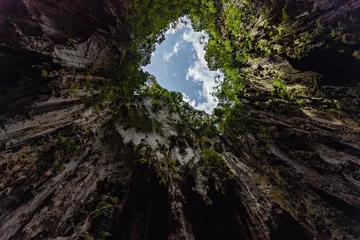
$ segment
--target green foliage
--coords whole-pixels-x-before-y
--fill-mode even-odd
[[[43,78],[47,78],[48,77],[48,73],[44,68],[41,72],[41,77]]]
[[[58,172],[62,172],[65,170],[65,166],[62,162],[60,165],[59,161],[55,161],[53,165],[56,171]]]
[[[163,154],[164,157],[160,159],[159,164],[157,167],[156,171],[157,175],[160,180],[159,183],[162,184],[167,185],[171,178],[172,179],[180,179],[180,176],[177,171],[176,165],[176,161],[171,158],[164,153]]]
[[[216,151],[211,148],[205,148],[207,149],[203,149],[202,159],[203,159],[205,166],[218,166],[223,167],[226,165],[224,160],[221,156],[221,155],[216,152]]]
[[[58,143],[61,150],[62,150],[61,153],[62,156],[79,156],[81,152],[81,144],[79,139],[75,137],[67,137],[67,138],[60,135],[58,137]]]
[[[147,161],[145,153],[142,153],[141,151],[140,156],[141,157],[139,161],[140,163],[140,164],[144,165],[147,164]]]
[[[101,201],[98,206],[94,211],[93,214],[95,218],[98,217],[104,217],[108,218],[112,217],[113,212],[115,208],[120,209],[123,207],[119,204],[118,203],[118,198],[116,197],[111,197],[105,201]]]
[[[144,83],[148,77],[147,73],[143,72],[141,66],[146,65],[150,62],[151,54],[155,49],[155,45],[161,43],[165,38],[165,33],[169,26],[169,23],[173,22],[181,16],[186,14],[200,3],[195,0],[177,0],[173,1],[167,0],[136,0],[129,1],[127,7],[123,16],[126,22],[121,25],[125,32],[122,36],[123,43],[121,59],[113,65],[113,72],[111,75],[112,81],[104,86],[101,86],[101,94],[95,99],[95,103],[103,105],[109,102],[116,100],[129,101],[133,95]]]
[[[158,99],[153,98],[152,101],[152,103],[153,111],[156,112],[160,110],[161,110],[162,106],[162,104],[160,100]]]
[[[229,170],[225,161],[222,156],[213,149],[211,148],[206,148],[202,150],[203,152],[202,157],[204,164],[204,166],[217,173],[221,179],[223,183],[235,179],[236,175]]]
[[[73,43],[72,39],[68,38],[66,41],[66,47],[69,47],[73,45]]]
[[[354,51],[352,55],[354,57],[358,59],[360,59],[360,52],[358,51]]]
[[[340,31],[336,30],[332,30],[330,33],[330,36],[333,38],[338,38],[342,36],[340,35],[342,35]]]
[[[315,32],[318,34],[320,34],[321,30],[322,32],[323,27],[320,21],[316,21],[316,25]]]
[[[76,98],[80,98],[80,93],[79,91],[80,87],[79,83],[76,83],[72,84],[72,85],[70,89],[70,94],[74,96]]]
[[[210,137],[226,130],[227,124],[233,120],[233,112],[235,108],[240,108],[242,104],[239,99],[239,93],[245,92],[245,85],[248,76],[241,69],[247,66],[250,58],[260,57],[275,54],[285,54],[293,58],[299,58],[307,51],[312,40],[308,34],[298,35],[293,31],[287,9],[288,3],[286,2],[281,11],[281,22],[278,18],[278,14],[274,14],[272,6],[267,3],[231,0],[174,0],[135,0],[129,2],[124,15],[125,22],[123,28],[126,33],[123,37],[124,44],[121,59],[115,64],[111,83],[100,86],[101,92],[96,99],[96,103],[100,106],[115,100],[128,101],[133,97],[134,92],[140,93],[141,97],[150,97],[154,111],[167,108],[170,113],[178,113],[186,125],[198,135]],[[205,58],[211,70],[221,70],[224,74],[224,79],[220,83],[220,74],[216,79],[219,85],[215,90],[214,96],[219,99],[219,104],[212,117],[204,112],[195,110],[188,104],[183,102],[181,93],[167,91],[156,84],[144,86],[145,82],[151,77],[139,67],[150,62],[151,54],[155,49],[155,45],[163,41],[170,22],[175,26],[178,18],[186,13],[191,19],[194,30],[205,30],[209,35],[209,40],[206,46],[206,53]],[[288,99],[295,96],[287,87],[275,84],[276,92],[282,99]],[[322,28],[318,23],[317,28]]]
[[[199,140],[199,142],[203,148],[207,148],[211,147],[212,144],[211,143],[208,137],[204,136],[202,136]]]
[[[95,73],[95,69],[94,66],[89,66],[85,68],[85,76],[89,76],[94,74]]]
[[[290,20],[290,18],[287,12],[288,1],[287,3],[286,1],[286,3],[282,9],[282,24],[287,24]]]
[[[115,217],[120,213],[122,209],[122,205],[119,202],[118,198],[116,197],[110,197],[105,195],[102,199],[103,199],[97,206],[95,210],[92,213],[92,229],[96,229],[96,232],[92,232],[92,236],[93,235],[95,239],[105,239],[109,235],[108,231],[109,231],[113,223]]]
[[[100,112],[100,109],[98,105],[94,105],[93,108],[94,112],[97,114],[101,113]]]
[[[290,87],[286,86],[284,82],[282,80],[278,79],[274,79],[273,82],[274,89],[273,94],[278,96],[282,99],[284,100],[291,101],[295,100],[302,96],[305,96],[304,87],[299,85],[299,86]]]
[[[94,240],[94,237],[92,236],[87,232],[85,232],[84,234],[83,232],[82,239],[85,240]]]
[[[312,40],[310,36],[306,34],[304,34],[299,38],[294,41],[294,43],[293,48],[287,48],[287,50],[286,52],[289,57],[296,58],[300,59],[303,52],[305,52],[307,49]]]
[[[240,2],[235,0],[223,1],[218,1],[206,0],[202,2],[204,6],[192,11],[190,15],[195,29],[200,30],[204,29],[209,35],[209,40],[207,45],[205,58],[211,71],[220,69],[224,74],[224,79],[215,90],[214,96],[218,98],[220,102],[217,112],[219,116],[218,119],[222,118],[223,120],[218,122],[223,130],[232,108],[241,104],[238,98],[239,93],[243,91],[247,76],[242,72],[242,68],[246,66],[250,58],[264,55],[275,54],[285,54],[293,58],[300,58],[308,50],[312,40],[310,36],[306,33],[299,36],[294,33],[287,10],[287,1],[281,11],[282,15],[281,24],[276,24],[277,19],[272,19],[273,17],[271,6],[265,4],[251,4],[247,1]],[[261,11],[257,10],[261,7]]]

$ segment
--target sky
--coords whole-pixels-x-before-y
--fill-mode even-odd
[[[161,86],[171,91],[177,91],[183,94],[183,99],[197,109],[205,111],[210,114],[217,104],[217,100],[211,94],[216,85],[215,78],[220,75],[220,82],[223,75],[220,71],[210,71],[204,58],[205,54],[204,48],[208,40],[208,36],[204,31],[200,32],[195,32],[191,25],[191,22],[186,16],[179,19],[175,28],[170,27],[165,35],[166,39],[161,44],[156,46],[156,51],[152,54],[151,63],[142,69],[154,75]]]

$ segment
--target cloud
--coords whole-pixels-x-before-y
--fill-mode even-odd
[[[178,74],[175,73],[173,73],[172,76],[174,77]]]
[[[217,106],[217,99],[212,96],[213,89],[217,86],[215,79],[220,74],[220,82],[223,78],[223,74],[219,71],[210,71],[207,65],[205,58],[205,52],[204,48],[207,42],[209,37],[204,31],[200,32],[195,32],[191,26],[188,31],[183,34],[183,40],[192,43],[195,53],[196,57],[187,71],[186,80],[191,80],[195,82],[202,82],[202,90],[200,96],[205,98],[205,102],[198,103],[196,106],[197,109],[206,111],[207,113],[211,113],[213,109]]]
[[[190,19],[186,16],[184,17],[180,17],[176,22],[169,24],[169,28],[166,32],[165,34],[167,35],[171,35],[176,33],[176,32],[181,30],[186,27],[188,27],[191,23]]]
[[[196,101],[193,99],[192,101],[189,96],[188,96],[184,93],[182,93],[183,97],[183,101],[187,102],[188,103],[193,107],[195,107]]]
[[[173,48],[172,52],[168,53],[165,52],[164,55],[164,60],[167,62],[169,62],[170,58],[174,55],[178,53],[180,49],[180,45],[182,42],[181,40],[180,42],[176,42],[176,43]]]

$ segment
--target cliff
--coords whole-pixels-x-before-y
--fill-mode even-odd
[[[269,48],[281,46],[284,51],[277,54],[262,48],[267,54],[254,54],[242,69],[246,76],[245,91],[235,93],[242,105],[234,108],[222,132],[207,132],[190,123],[186,114],[192,114],[193,110],[180,111],[164,100],[161,107],[156,105],[151,95],[134,95],[130,102],[119,98],[96,106],[95,99],[110,80],[114,61],[124,58],[126,45],[133,38],[124,14],[128,9],[129,2],[114,0],[43,1],[33,0],[2,0],[0,4],[0,167],[0,239],[245,239],[360,239],[360,87],[358,78],[360,71],[360,2],[356,0],[343,0],[251,1],[252,8],[260,11],[265,3],[274,18],[268,22],[274,26],[283,20],[289,21],[294,32],[269,41]],[[266,39],[269,33],[258,18],[252,28],[256,39]],[[306,44],[295,40],[306,38]]]

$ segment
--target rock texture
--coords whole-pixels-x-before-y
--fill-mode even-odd
[[[117,0],[99,1],[71,1],[3,0],[0,4],[0,167],[0,239],[267,239],[360,239],[360,233],[360,90],[358,77],[360,61],[354,53],[360,49],[360,1],[308,0],[291,1],[287,7],[289,16],[298,26],[296,31],[313,34],[317,21],[329,30],[315,34],[309,50],[300,61],[281,56],[253,59],[248,68],[249,77],[246,93],[239,95],[245,106],[238,110],[223,135],[215,136],[204,141],[175,113],[171,113],[167,106],[155,111],[149,98],[138,97],[131,103],[112,102],[103,109],[96,109],[88,105],[88,99],[99,91],[92,84],[107,81],[106,72],[113,60],[121,57],[121,46],[129,37],[121,13],[126,7],[126,2]],[[203,153],[205,148],[212,148],[221,154],[224,164],[213,167],[204,164]],[[280,70],[287,83],[285,87],[274,86],[271,81]],[[280,14],[285,1],[273,1],[274,8]],[[334,38],[330,36],[332,30],[337,31]]]

